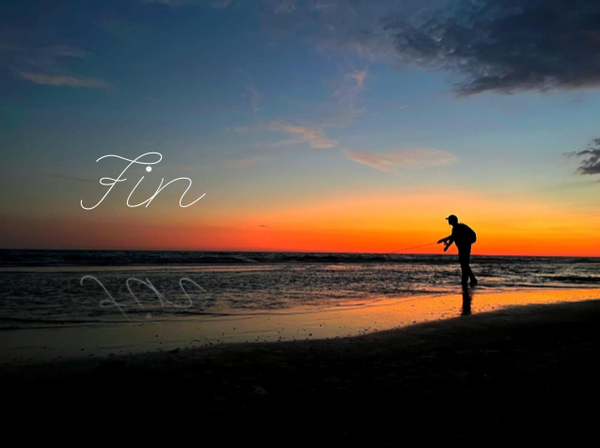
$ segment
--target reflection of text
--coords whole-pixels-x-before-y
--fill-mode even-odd
[[[149,279],[142,280],[135,278],[128,278],[126,281],[126,286],[129,293],[138,308],[143,310],[144,306],[137,295],[132,289],[132,284],[137,284],[145,286],[153,293],[158,302],[159,306],[163,308],[170,307],[181,309],[186,309],[193,306],[193,300],[186,289],[185,284],[190,284],[196,287],[202,293],[206,292],[202,287],[192,280],[188,278],[180,278],[179,285],[186,299],[186,303],[175,303],[167,299],[152,283]],[[100,302],[101,308],[117,308],[121,314],[130,321],[132,321],[127,314],[126,309],[132,304],[124,302],[118,302],[99,279],[91,275],[86,275],[81,278],[80,283],[83,287],[84,280],[90,280],[96,282],[104,291],[108,297]]]

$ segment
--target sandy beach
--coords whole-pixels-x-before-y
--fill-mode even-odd
[[[596,436],[600,365],[600,299],[581,302],[520,306],[347,338],[243,344],[237,343],[166,352],[2,366],[3,399],[8,418],[6,425],[21,434],[22,440],[55,441],[62,445],[93,446],[132,442],[147,446],[178,446],[218,442],[226,446],[255,443],[271,446],[303,443],[324,446],[334,443],[355,446],[447,446],[450,442],[476,446],[574,444]]]

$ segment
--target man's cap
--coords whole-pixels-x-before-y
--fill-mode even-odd
[[[451,221],[449,220],[454,220],[458,221],[458,219],[456,215],[450,215],[444,219]]]

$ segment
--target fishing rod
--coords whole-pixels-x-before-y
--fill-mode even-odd
[[[408,250],[431,246],[439,243],[435,242],[435,243],[431,243],[422,245],[409,247],[392,252],[388,253],[391,254],[395,254],[399,252],[407,251]]]

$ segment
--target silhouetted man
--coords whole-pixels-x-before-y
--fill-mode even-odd
[[[476,234],[470,227],[465,224],[458,222],[458,218],[454,215],[451,215],[446,218],[448,222],[453,228],[451,235],[438,241],[438,244],[445,242],[444,253],[454,243],[458,249],[460,266],[461,266],[462,276],[462,283],[463,287],[466,287],[470,278],[471,286],[475,286],[478,283],[469,265],[470,261],[471,246],[476,240]]]

